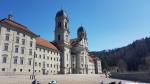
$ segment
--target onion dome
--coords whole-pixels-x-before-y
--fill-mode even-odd
[[[85,30],[83,26],[80,26],[77,31],[78,37],[78,38],[82,38],[87,39],[86,31]]]
[[[67,13],[63,10],[61,10],[56,13],[56,17],[63,17],[61,16],[66,17],[67,17]]]
[[[82,27],[84,26],[80,26],[77,31],[78,33],[81,32],[85,32],[84,28]]]

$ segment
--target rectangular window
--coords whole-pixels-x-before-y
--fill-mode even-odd
[[[16,37],[16,43],[19,43],[19,37]]]
[[[4,51],[8,51],[8,43],[5,43],[4,46]]]
[[[16,46],[15,49],[15,53],[18,53],[18,46]]]
[[[21,50],[21,54],[24,54],[24,47],[22,47]]]
[[[8,57],[4,56],[3,57],[2,63],[6,63],[7,62],[7,58]]]
[[[9,34],[6,34],[5,39],[7,41],[9,41]]]
[[[45,69],[45,62],[43,62],[43,66]]]
[[[39,63],[39,67],[41,67],[41,63]]]
[[[34,42],[30,41],[30,47],[34,46],[31,44]]]
[[[14,64],[17,64],[17,57],[14,57]]]
[[[28,60],[28,65],[31,65],[32,63],[32,61],[30,57]]]
[[[59,61],[59,58],[57,58],[57,61]]]
[[[32,49],[29,49],[29,55],[32,55]]]
[[[37,58],[37,54],[36,53],[34,58]]]
[[[37,62],[35,62],[35,66],[37,66]]]
[[[39,55],[39,58],[41,58],[41,55]]]
[[[43,59],[45,59],[45,55],[43,55]]]
[[[49,67],[49,64],[47,64],[47,67]]]
[[[22,66],[23,62],[23,57],[21,57],[20,59],[20,63]]]
[[[25,39],[22,39],[22,45],[25,45]]]

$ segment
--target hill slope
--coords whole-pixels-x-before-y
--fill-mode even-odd
[[[103,70],[105,69],[109,69],[113,67],[117,67],[119,71],[121,71],[122,72],[127,70],[128,71],[145,71],[150,70],[150,38],[146,38],[148,37],[138,40],[134,41],[133,43],[128,45],[124,47],[114,49],[106,51],[107,50],[100,51],[96,51],[90,52],[90,54],[94,54],[96,56],[100,57],[102,60],[102,64]]]

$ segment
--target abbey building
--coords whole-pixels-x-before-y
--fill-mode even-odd
[[[1,20],[0,21],[0,75],[17,75],[19,74],[30,75],[34,73],[35,75],[39,75],[60,74],[98,74],[102,72],[101,69],[101,60],[94,56],[88,54],[88,46],[87,35],[85,30],[83,26],[80,26],[77,31],[77,38],[71,39],[70,36],[69,27],[68,29],[69,20],[67,14],[62,10],[61,10],[57,12],[55,19],[55,30],[54,34],[55,38],[52,42],[43,39],[36,34],[31,31],[25,26],[21,24],[16,22],[13,20],[11,15],[7,16],[9,17]]]

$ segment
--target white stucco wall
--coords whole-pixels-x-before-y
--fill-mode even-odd
[[[0,54],[1,52],[0,61],[0,74],[2,74],[7,75],[9,71],[10,74],[31,74],[32,68],[32,63],[30,66],[28,63],[28,59],[34,60],[33,59],[33,57],[36,44],[35,43],[35,38],[33,38],[27,34],[24,33],[26,35],[24,37],[23,34],[23,32],[20,32],[20,30],[18,35],[17,32],[17,31],[10,29],[10,31],[7,31],[7,28],[3,27],[1,27],[0,40],[1,38],[0,43]],[[7,61],[6,63],[2,63],[2,61],[3,55],[7,55]],[[8,51],[4,51],[4,44],[7,43],[8,45]],[[21,54],[21,47],[24,47],[25,51],[24,49],[24,54]],[[6,36],[7,33],[9,36],[9,40],[7,41],[5,40]],[[18,63],[14,64],[14,60],[15,56],[17,58],[17,62]],[[23,59],[23,64],[20,64],[20,60],[21,56]],[[25,45],[22,45],[22,39],[25,39]],[[18,53],[15,52],[15,47],[18,46]],[[32,55],[29,55],[29,49],[32,49]],[[16,37],[20,38],[19,39],[19,43],[16,43]],[[32,47],[30,47],[30,41],[32,41]],[[2,68],[5,68],[5,71],[2,71]],[[16,71],[13,70],[16,69]],[[22,71],[19,70],[23,69],[22,70]],[[30,73],[29,71],[30,68]]]
[[[45,69],[45,75],[46,73],[49,74],[58,74],[59,71],[60,73],[60,56],[59,52],[54,51],[50,49],[44,48],[40,46],[37,46],[36,51],[37,57],[35,57],[35,61],[37,64],[37,66],[35,66],[35,70],[36,70],[35,74],[41,74],[42,76],[43,72],[43,69]],[[45,68],[43,65],[44,61],[45,63]],[[41,63],[41,66],[39,66],[39,63]],[[40,57],[41,55],[41,59]],[[45,55],[45,59],[44,57]]]

